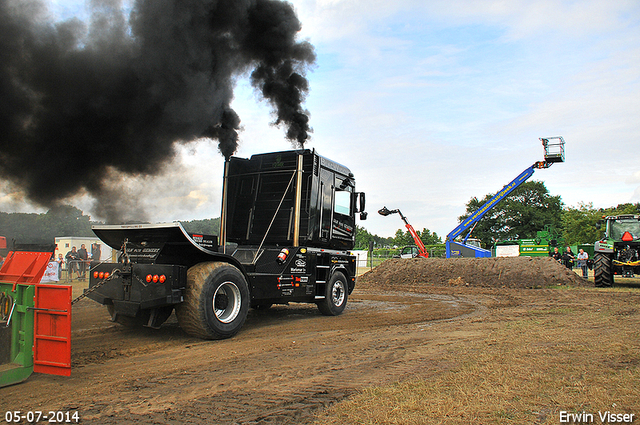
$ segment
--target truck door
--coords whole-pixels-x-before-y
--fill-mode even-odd
[[[354,227],[351,211],[351,192],[347,190],[342,190],[336,189],[334,195],[333,219],[332,224],[332,238],[345,239],[350,241],[353,235]]]
[[[353,243],[355,231],[354,204],[354,199],[352,195],[353,187],[352,181],[347,177],[342,177],[336,174],[333,195],[333,207],[332,212],[331,235],[332,246],[336,248],[343,248],[350,249]]]
[[[320,200],[320,232],[319,236],[321,241],[326,242],[330,240],[331,236],[331,228],[333,208],[333,189],[334,191],[333,182],[333,173],[322,168],[320,178],[320,188],[319,192]]]

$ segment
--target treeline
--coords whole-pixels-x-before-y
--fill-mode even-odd
[[[592,243],[601,239],[605,230],[603,226],[600,230],[596,228],[596,223],[604,217],[628,214],[638,215],[640,212],[640,203],[627,203],[604,209],[603,208],[595,209],[592,203],[586,204],[582,203],[576,208],[568,207],[563,210],[562,218],[563,234],[566,244],[573,245],[583,243]]]
[[[560,230],[567,245],[584,244],[591,244],[603,236],[604,229],[597,229],[596,224],[604,215],[639,214],[640,203],[627,203],[608,208],[594,208],[592,203],[582,203],[575,207],[564,207],[560,196],[552,196],[542,182],[534,181],[524,183],[484,216],[473,231],[472,237],[480,239],[484,248],[490,248],[496,241],[535,238],[538,232],[547,226]],[[103,222],[93,221],[78,208],[67,205],[53,207],[45,213],[12,213],[0,212],[0,236],[5,236],[9,245],[13,241],[25,244],[46,244],[53,243],[56,237],[70,236],[81,237],[94,237],[91,226]],[[371,241],[375,248],[399,247],[415,244],[408,230],[398,229],[393,237],[383,237],[369,233],[364,227],[356,226],[356,242],[355,249],[368,249]],[[220,218],[181,221],[187,232],[214,235],[219,235]],[[488,194],[482,200],[474,197],[466,205],[466,213],[457,219],[461,222],[476,211],[495,194]],[[426,246],[444,243],[443,238],[424,227],[418,234]]]
[[[602,238],[605,228],[597,229],[595,224],[606,215],[640,214],[640,203],[627,203],[607,208],[594,208],[592,203],[581,203],[576,207],[565,207],[560,196],[551,195],[542,181],[524,182],[507,197],[486,213],[473,230],[472,237],[480,239],[483,247],[489,249],[498,241],[536,238],[538,232],[548,227],[560,231],[566,245],[591,244]],[[394,237],[385,238],[370,234],[367,230],[357,226],[356,249],[368,249],[370,241],[374,242],[374,248],[413,245],[413,239],[408,231],[398,229]],[[458,218],[458,224],[473,214],[496,194],[490,193],[480,199],[473,197],[466,205],[466,213]],[[431,233],[427,228],[419,233],[424,245],[432,245],[444,242],[436,233]],[[467,235],[468,230],[461,234],[462,238]]]
[[[89,216],[84,215],[82,211],[75,207],[66,205],[55,207],[44,213],[39,214],[33,213],[12,213],[0,212],[0,236],[6,237],[8,246],[13,241],[23,244],[53,244],[56,237],[70,236],[81,237],[95,236],[91,230],[92,223]]]
[[[217,218],[188,221],[180,221],[187,232],[194,233],[210,235],[219,235],[220,223],[220,217]]]
[[[364,228],[356,225],[356,237],[355,250],[368,250],[371,241],[375,248],[382,248],[401,247],[415,244],[413,237],[408,230],[398,229],[393,237],[381,237],[370,233]],[[416,232],[424,244],[426,246],[439,244],[443,243],[442,239],[434,232],[432,232],[424,227],[422,231],[415,230]]]
[[[56,237],[91,237],[95,236],[91,229],[93,224],[105,224],[99,221],[91,221],[90,216],[84,215],[83,211],[73,206],[65,205],[52,208],[45,213],[14,213],[0,212],[0,235],[5,237],[10,247],[13,241],[22,244],[53,244]],[[196,220],[181,222],[188,232],[212,235],[218,235],[220,222],[219,218]]]
[[[591,244],[602,238],[605,228],[597,229],[595,224],[605,216],[625,214],[639,214],[640,203],[633,204],[629,203],[621,204],[607,208],[594,208],[592,203],[581,203],[576,207],[568,207],[563,204],[560,196],[551,195],[542,181],[531,181],[523,184],[517,188],[506,198],[484,216],[478,223],[471,236],[481,239],[483,247],[489,248],[498,241],[536,238],[537,232],[542,230],[546,227],[557,229],[562,235],[565,245]],[[466,205],[466,214],[458,218],[460,223],[479,209],[486,202],[492,198],[495,194],[488,194],[482,199],[472,198]]]

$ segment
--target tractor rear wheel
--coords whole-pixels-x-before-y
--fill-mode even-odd
[[[193,336],[205,339],[222,339],[231,337],[238,333],[246,319],[249,307],[249,289],[243,274],[235,266],[222,262],[208,262],[195,265],[188,270],[185,294],[183,303],[176,305],[175,309],[179,324],[185,332]]]
[[[601,253],[594,253],[594,264],[593,266],[595,287],[608,287],[613,284],[612,257],[609,255]]]

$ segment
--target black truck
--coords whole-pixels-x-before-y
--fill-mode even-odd
[[[157,328],[175,311],[180,326],[191,335],[206,339],[222,339],[235,335],[245,322],[249,308],[266,309],[272,305],[292,302],[315,303],[323,315],[338,315],[342,313],[355,286],[356,258],[348,252],[355,244],[356,213],[366,220],[364,193],[355,192],[355,178],[350,170],[307,149],[254,155],[249,159],[234,157],[225,162],[220,236],[191,235],[178,222],[161,224],[105,225],[93,226],[93,232],[106,244],[119,251],[118,261],[113,263],[93,263],[87,296],[107,307],[113,321],[128,325],[142,325]]]

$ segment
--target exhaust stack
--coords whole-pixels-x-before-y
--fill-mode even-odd
[[[227,198],[228,182],[229,166],[230,162],[228,158],[225,161],[223,181],[222,202],[221,210],[220,233],[220,243],[223,248],[223,253],[226,253],[226,242],[227,234],[226,230],[227,222]]]

